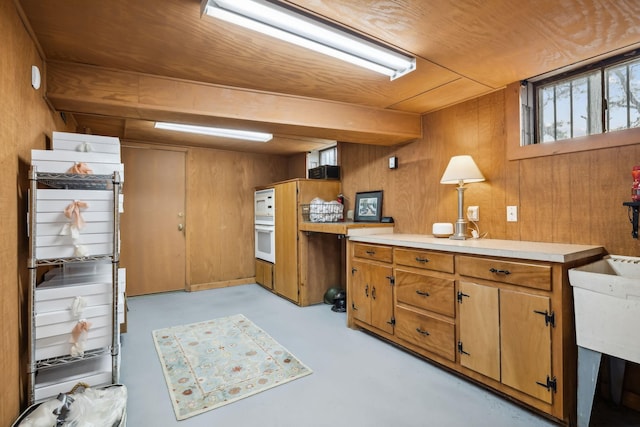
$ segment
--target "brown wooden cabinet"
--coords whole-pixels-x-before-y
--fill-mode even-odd
[[[396,266],[394,270],[394,276],[396,287],[396,334],[399,339],[451,361],[455,361],[455,283],[451,274],[454,270],[454,257],[450,254],[403,248],[394,248],[394,258]]]
[[[499,297],[497,288],[480,285],[464,281],[460,281],[459,285],[458,298],[459,303],[458,314],[459,331],[458,350],[460,354],[460,364],[463,366],[495,380],[500,382],[500,332],[499,309]]]
[[[506,385],[547,403],[552,403],[557,381],[551,366],[551,330],[555,325],[549,294],[545,292],[534,294],[534,289],[551,290],[551,265],[510,261],[501,259],[464,256],[458,256],[458,273],[464,277],[459,286],[460,335],[458,344],[461,354],[461,363]],[[465,281],[481,279],[484,285]],[[520,285],[516,289],[509,285]],[[476,362],[477,357],[482,363]],[[500,367],[499,373],[495,367]]]
[[[454,293],[454,282],[452,278],[435,277],[428,273],[408,271],[402,268],[395,268],[396,296],[396,334],[398,338],[452,361],[456,361],[455,350]]]
[[[567,254],[556,254],[571,245],[540,244],[548,253],[533,252],[537,258],[529,259],[523,257],[529,250],[526,242],[488,241],[486,252],[495,252],[500,255],[478,253],[479,241],[464,243],[433,238],[424,240],[436,247],[450,250],[434,250],[410,246],[420,243],[420,236],[410,235],[404,240],[393,235],[352,237],[347,244],[348,292],[347,322],[350,327],[366,329],[416,353],[566,424],[575,420],[576,358],[571,291],[567,278],[568,269],[590,262],[602,256],[602,247],[569,247]],[[393,303],[385,317],[391,316],[396,322],[392,332],[388,332],[375,322],[370,298],[375,276],[379,278],[391,276]],[[516,246],[518,256],[509,257],[509,248]],[[567,260],[545,260],[567,256]]]
[[[508,386],[548,403],[552,403],[554,392],[552,385],[555,378],[551,368],[551,324],[545,320],[545,313],[550,312],[550,301],[549,297],[502,289],[497,286],[480,285],[472,282],[461,281],[459,287],[459,337],[458,344],[461,365],[487,376]]]
[[[354,318],[388,334],[394,334],[393,299],[392,276],[392,266],[363,260],[354,260],[351,266],[351,275],[352,285],[348,295]]]
[[[553,323],[545,319],[550,311],[550,300],[549,296],[533,295],[523,292],[500,289],[500,315],[502,383],[506,385],[547,403],[552,403],[556,394],[557,378],[551,364],[552,353],[551,334]],[[557,367],[561,373],[563,367]]]
[[[256,283],[257,283],[270,290],[273,290],[273,265],[269,262],[260,259],[256,259]]]
[[[326,289],[340,283],[340,264],[335,262],[325,263],[325,257],[313,254],[330,253],[340,254],[340,243],[335,236],[320,236],[312,240],[300,234],[299,225],[303,220],[300,204],[309,204],[313,198],[318,197],[328,201],[336,198],[340,191],[340,182],[329,180],[296,179],[274,184],[275,192],[275,257],[273,283],[273,291],[297,304],[304,306],[322,302]]]

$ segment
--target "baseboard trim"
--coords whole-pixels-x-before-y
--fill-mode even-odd
[[[216,289],[235,286],[247,284],[256,283],[255,277],[249,277],[249,278],[229,280],[223,281],[213,282],[201,284],[188,285],[185,290],[188,292],[192,292],[212,289]]]

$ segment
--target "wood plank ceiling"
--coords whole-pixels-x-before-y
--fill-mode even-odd
[[[74,116],[79,129],[139,141],[203,146],[279,154],[291,154],[325,146],[335,141],[391,145],[420,137],[421,115],[503,88],[507,84],[601,56],[606,56],[640,46],[640,2],[636,0],[533,0],[518,2],[507,0],[290,0],[286,3],[339,24],[417,57],[417,70],[394,81],[375,73],[200,15],[200,0],[72,0],[62,1],[14,0],[41,48],[47,68],[46,97],[55,109]],[[265,144],[241,143],[213,137],[191,137],[153,129],[153,120],[232,126],[275,132],[275,139]]]

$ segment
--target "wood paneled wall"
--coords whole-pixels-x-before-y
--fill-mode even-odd
[[[2,209],[2,226],[0,230],[0,326],[0,365],[2,369],[2,380],[0,384],[0,425],[11,425],[20,413],[21,405],[26,405],[26,396],[23,396],[26,365],[26,305],[28,278],[27,262],[26,211],[30,152],[31,148],[44,149],[46,144],[45,135],[50,135],[52,130],[67,130],[60,117],[49,109],[43,98],[44,87],[36,91],[31,86],[31,65],[40,66],[44,83],[44,67],[36,46],[25,29],[13,2],[9,0],[0,0],[0,38],[3,42],[0,51],[0,137],[0,205]]]
[[[188,285],[198,289],[210,284],[218,284],[251,277],[255,275],[255,260],[252,245],[254,238],[253,197],[254,188],[289,178],[288,173],[289,166],[287,157],[193,148],[188,150],[187,165],[187,230],[190,230],[187,251],[188,257]]]
[[[457,194],[454,185],[443,185],[438,183],[452,155],[471,154],[488,181],[466,185],[465,206],[476,205],[480,207],[480,229],[488,238],[603,245],[609,253],[640,256],[640,241],[631,237],[631,226],[623,202],[630,200],[631,168],[640,162],[640,141],[636,145],[512,161],[506,160],[504,121],[505,114],[504,91],[499,91],[488,95],[424,116],[424,138],[402,146],[386,147],[340,143],[340,156],[343,173],[343,189],[351,210],[356,191],[384,190],[383,215],[394,217],[397,232],[430,234],[433,222],[455,222],[457,215]],[[514,223],[506,221],[506,205],[518,206],[519,221]],[[387,168],[388,156],[399,156],[399,169],[391,170]]]
[[[471,154],[488,181],[468,185],[465,194],[465,206],[474,205],[480,206],[480,231],[490,238],[603,245],[610,254],[640,256],[640,240],[631,238],[631,226],[623,202],[630,200],[631,168],[640,162],[640,143],[628,146],[512,161],[506,160],[505,91],[497,92],[423,116],[424,135],[422,139],[402,146],[382,147],[341,143],[339,147],[343,178],[343,191],[352,210],[355,191],[384,190],[383,215],[395,217],[395,232],[430,234],[433,222],[455,222],[457,215],[457,196],[455,186],[438,183],[452,155]],[[636,399],[640,392],[640,367],[631,363],[626,381],[629,399]],[[518,206],[518,222],[506,222],[506,205]],[[388,170],[387,160],[392,154],[399,157],[398,170]],[[632,407],[640,407],[637,401]]]

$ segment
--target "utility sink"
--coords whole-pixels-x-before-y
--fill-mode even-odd
[[[582,347],[640,364],[640,258],[614,255],[610,255],[596,262],[569,270],[569,282],[573,288],[577,344]]]

